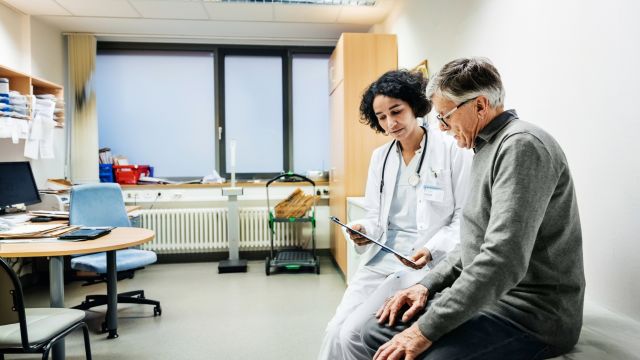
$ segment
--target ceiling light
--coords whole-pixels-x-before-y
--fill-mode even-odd
[[[340,6],[344,5],[355,6],[374,6],[377,0],[203,0],[206,2],[238,3],[272,4],[291,4],[314,5],[329,5]]]

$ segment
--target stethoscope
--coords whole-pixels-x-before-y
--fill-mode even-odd
[[[424,159],[426,153],[427,139],[427,130],[424,126],[420,126],[425,134],[425,144],[422,151],[418,166],[415,173],[411,174],[408,179],[408,184],[414,187],[418,185],[420,181],[420,172]],[[396,144],[396,140],[393,140],[385,156],[382,168],[380,187],[380,195],[382,195],[384,187],[384,178],[386,166],[389,155]]]
[[[381,217],[382,211],[383,206],[382,201],[384,185],[384,178],[386,166],[389,155],[396,144],[396,140],[393,140],[385,156],[382,168],[380,187],[379,199],[379,203],[380,209],[378,212],[378,219],[377,223],[378,227],[382,229],[381,222]],[[420,126],[425,134],[425,141],[424,145],[419,162],[418,166],[415,173],[410,175],[408,179],[408,184],[414,187],[418,185],[420,181],[420,171],[423,163],[427,148],[428,133],[426,127]]]

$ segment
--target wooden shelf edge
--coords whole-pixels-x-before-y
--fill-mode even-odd
[[[45,88],[57,90],[62,90],[63,88],[62,86],[52,82],[35,77],[31,76],[32,81],[32,85],[35,87]]]

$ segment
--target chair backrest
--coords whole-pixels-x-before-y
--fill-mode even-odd
[[[24,348],[28,348],[29,344],[27,333],[25,310],[22,289],[17,275],[13,270],[10,265],[0,258],[0,326],[19,323],[20,327],[22,344]]]
[[[121,189],[118,184],[110,183],[100,183],[98,184],[88,184],[73,186],[71,190],[70,209],[70,225],[127,227],[131,226],[125,207]]]

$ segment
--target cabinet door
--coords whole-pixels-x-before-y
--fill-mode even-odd
[[[330,207],[331,215],[339,218],[343,221],[346,221],[345,178],[345,156],[344,151],[345,147],[344,114],[344,84],[340,83],[335,89],[330,97],[331,115],[331,151],[330,186]],[[331,233],[330,246],[333,256],[343,273],[346,274],[346,245],[342,237],[342,233],[338,226],[333,226]]]

